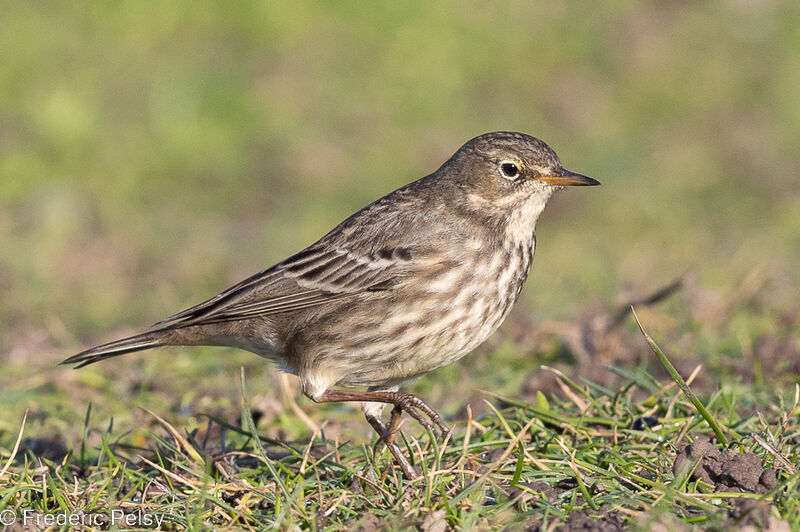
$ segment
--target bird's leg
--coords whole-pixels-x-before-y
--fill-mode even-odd
[[[372,450],[375,456],[379,443],[384,443],[387,447],[399,465],[404,475],[410,480],[414,480],[419,477],[419,473],[403,454],[399,447],[394,441],[394,436],[387,437],[391,429],[386,427],[378,417],[370,413],[365,413],[366,419],[379,435],[379,438]]]
[[[327,390],[316,398],[311,398],[317,402],[333,402],[346,401],[377,402],[391,404],[400,409],[397,415],[399,419],[400,412],[405,411],[414,419],[427,429],[434,427],[422,414],[426,415],[430,420],[440,428],[443,440],[450,432],[449,427],[444,423],[439,414],[417,397],[411,394],[395,391],[360,391],[338,390]]]
[[[402,414],[402,408],[396,405],[391,412],[390,421],[388,427],[388,432],[385,439],[385,443],[390,443],[394,441],[395,436],[398,431],[400,418]]]
[[[375,454],[380,446],[384,444],[387,446],[394,443],[396,435],[398,431],[400,417],[402,413],[402,409],[396,405],[392,410],[389,424],[376,442],[373,448],[373,454]],[[369,418],[370,414],[365,411],[365,415]]]
[[[386,445],[401,468],[405,476],[412,480],[418,478],[419,474],[402,453],[395,440],[402,412],[406,411],[410,416],[427,429],[433,429],[433,425],[423,416],[425,415],[441,429],[442,437],[446,438],[450,431],[449,427],[442,421],[441,416],[416,396],[398,391],[375,390],[361,391],[337,390],[328,390],[318,396],[311,398],[316,402],[330,402],[353,401],[394,404],[388,428],[371,409],[365,409],[365,416],[370,425],[379,433],[379,438],[374,447],[373,452],[382,444]]]

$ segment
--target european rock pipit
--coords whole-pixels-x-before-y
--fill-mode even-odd
[[[360,401],[367,419],[410,479],[417,475],[394,440],[400,414],[405,411],[424,426],[436,425],[445,433],[449,430],[438,414],[415,396],[398,391],[402,384],[459,359],[481,344],[503,321],[519,296],[533,260],[536,222],[553,192],[562,186],[599,185],[597,180],[565,170],[555,152],[542,141],[522,133],[494,132],[471,139],[433,173],[395,191],[358,211],[308,248],[209,299],[161,321],[147,332],[88,349],[63,361],[78,367],[122,354],[163,346],[186,345],[232,346],[251,351],[274,362],[280,370],[298,375],[304,394],[316,402]],[[385,426],[380,415],[386,403],[394,405],[390,422]],[[363,391],[343,390],[337,387],[367,388]]]

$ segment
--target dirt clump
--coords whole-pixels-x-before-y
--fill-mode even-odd
[[[597,510],[585,509],[572,510],[566,523],[561,523],[565,530],[589,531],[594,532],[614,532],[627,529],[630,525],[623,513],[618,511]],[[514,497],[518,497],[527,501],[534,506],[538,506],[537,498],[543,498],[549,503],[555,503],[562,494],[577,487],[577,481],[572,478],[562,480],[553,486],[542,481],[520,484],[526,489],[513,488],[510,494]],[[543,523],[541,515],[533,515],[524,523],[524,529],[532,531],[548,530],[552,529],[552,522]]]
[[[789,532],[790,528],[789,524],[777,517],[777,512],[773,510],[773,506],[767,501],[763,501],[751,499],[736,500],[734,507],[730,512],[730,516],[738,529],[747,532],[761,530],[771,532]]]
[[[575,531],[600,532],[614,532],[627,529],[630,525],[621,512],[614,512],[610,513],[598,510],[579,510],[571,512],[564,529]]]
[[[749,452],[739,453],[730,449],[719,451],[708,436],[700,436],[692,443],[679,452],[673,464],[673,473],[677,473],[687,466],[699,462],[690,477],[694,480],[701,480],[714,487],[715,491],[738,492],[745,492],[763,494],[777,486],[777,479],[774,468],[763,468],[761,460],[757,455]]]
[[[58,437],[51,438],[43,437],[41,438],[25,438],[22,442],[20,449],[22,451],[21,456],[26,451],[37,457],[42,457],[55,462],[60,461],[69,453],[63,441]]]

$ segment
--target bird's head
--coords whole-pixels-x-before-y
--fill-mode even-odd
[[[559,157],[545,142],[525,134],[513,132],[492,132],[474,138],[461,147],[441,169],[456,179],[459,185],[474,201],[489,203],[500,209],[513,209],[524,205],[534,199],[542,201],[548,199],[553,191],[565,186],[576,186],[599,185],[598,180],[566,170],[561,164]]]

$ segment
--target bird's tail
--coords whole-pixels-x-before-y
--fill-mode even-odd
[[[63,365],[75,364],[76,369],[98,361],[124,354],[166,345],[164,331],[162,330],[156,330],[132,336],[97,346],[81,352],[68,358],[60,363]]]

